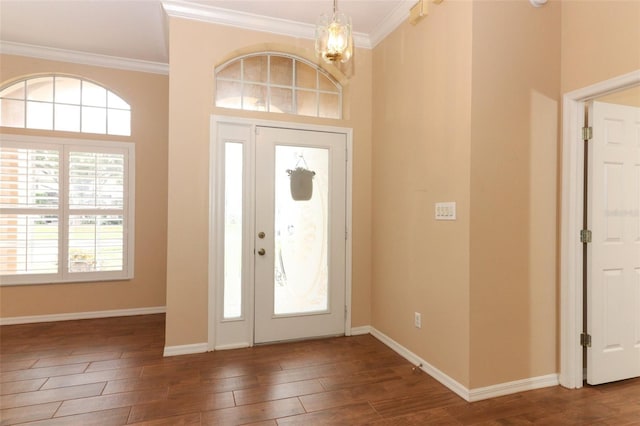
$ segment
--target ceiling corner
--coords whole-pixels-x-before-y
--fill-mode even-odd
[[[379,27],[369,35],[371,47],[372,48],[376,47],[382,40],[408,19],[410,8],[415,4],[416,0],[402,0],[387,16]]]

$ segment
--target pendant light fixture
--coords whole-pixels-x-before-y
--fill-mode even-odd
[[[333,12],[331,15],[323,14],[318,18],[316,30],[316,37],[315,46],[316,54],[322,58],[326,63],[346,63],[351,58],[353,51],[352,26],[350,17],[337,10],[337,0],[333,0]]]

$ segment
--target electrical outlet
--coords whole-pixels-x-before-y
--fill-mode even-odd
[[[414,326],[417,328],[421,328],[421,314],[417,312],[414,312]]]

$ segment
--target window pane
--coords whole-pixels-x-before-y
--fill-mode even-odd
[[[93,133],[103,134],[107,133],[107,114],[111,122],[108,124],[109,134],[130,136],[131,117],[129,104],[117,95],[96,84],[72,77],[54,76],[33,78],[12,85],[0,91],[0,126]],[[73,107],[81,104],[85,107],[81,109]],[[107,103],[111,111],[106,111]],[[24,101],[26,95],[26,112]]]
[[[241,80],[241,60],[237,60],[227,65],[225,68],[224,68],[218,72],[218,77],[228,79]]]
[[[131,133],[130,124],[131,126],[131,115],[130,111],[126,110],[112,109],[108,109],[108,128],[107,133],[111,135],[118,135],[129,136]]]
[[[216,86],[216,106],[220,107],[237,109],[241,109],[241,104],[242,84],[237,82],[222,81],[218,79]]]
[[[306,64],[298,61],[296,61],[296,87],[301,88],[317,89],[317,71]]]
[[[69,208],[73,209],[88,208],[96,208],[121,209],[124,205],[124,178],[125,168],[124,155],[116,154],[81,152],[71,152],[69,156]]]
[[[342,118],[341,98],[342,88],[319,67],[311,63],[278,54],[265,53],[260,55],[256,55],[240,58],[221,69],[216,70],[216,106],[229,108],[280,113],[287,113],[328,118]]]
[[[2,190],[0,194],[0,207],[5,208],[56,208],[59,204],[59,151],[51,150],[22,149],[7,147],[0,147],[0,186]]]
[[[106,134],[106,108],[84,107],[83,105],[82,109],[82,113],[81,126],[82,132],[104,134]]]
[[[115,271],[122,270],[124,266],[124,237],[123,216],[119,215],[100,216],[96,215],[71,215],[69,219],[69,250],[68,267],[70,273],[101,271]]]
[[[58,238],[59,232],[58,219],[57,215],[36,215],[0,214],[0,274],[13,275],[32,273],[58,273]]]
[[[311,91],[298,90],[296,93],[297,114],[307,116],[317,116],[317,103],[318,95],[316,91]]]
[[[133,236],[124,229],[133,226],[125,216],[125,196],[129,196],[125,186],[129,184],[127,177],[127,155],[134,149],[131,144],[117,148],[93,146],[87,141],[81,141],[78,145],[62,140],[27,138],[13,139],[9,136],[0,147],[0,273],[5,277],[1,284],[43,283],[64,281],[66,272],[117,271],[117,276],[129,277],[128,264],[127,247]],[[59,200],[64,199],[60,191],[66,188],[83,210],[74,209],[72,205],[65,209]],[[101,279],[99,274],[94,278],[82,277],[82,279]],[[113,152],[94,152],[108,150]]]
[[[328,261],[327,252],[329,207],[327,202],[329,194],[328,178],[329,174],[329,153],[328,149],[276,145],[275,156],[275,219],[274,252],[276,257],[274,267],[274,315],[324,311],[328,308]],[[297,167],[300,158],[304,158],[306,170]],[[294,200],[294,187],[298,196]],[[286,172],[293,169],[294,173]],[[310,176],[312,170],[315,174]],[[297,183],[292,179],[298,179]]]
[[[266,111],[266,107],[267,87],[262,85],[246,84],[245,83],[242,103],[243,109],[247,110],[262,111]]]
[[[271,90],[271,94],[269,111],[273,112],[277,112],[290,113],[293,111],[292,105],[293,99],[293,93],[292,89],[272,88]]]
[[[293,78],[293,59],[279,56],[270,56],[271,68],[270,81],[272,84],[281,85],[292,86]]]
[[[25,127],[25,101],[16,100],[0,99],[0,126],[13,127]]]
[[[254,57],[244,58],[244,80],[246,81],[266,83],[267,81],[267,56],[252,56]]]
[[[79,105],[81,98],[81,80],[76,78],[62,77],[55,77],[55,102],[68,104]]]
[[[82,105],[105,107],[107,106],[107,90],[104,88],[95,84],[86,81],[82,81]]]
[[[225,143],[225,189],[224,218],[225,222],[224,239],[224,318],[229,319],[242,317],[242,280],[243,198],[243,145],[239,143]]]
[[[27,104],[27,121],[26,126],[27,128],[36,129],[53,130],[53,103],[34,102],[30,101]]]
[[[319,113],[318,117],[331,118],[340,118],[340,110],[339,99],[338,95],[329,94],[325,94],[321,93],[320,95]]]
[[[27,99],[37,101],[53,102],[53,77],[43,77],[41,78],[34,78],[27,81]]]
[[[24,100],[26,95],[26,81],[21,81],[10,86],[0,91],[0,98],[4,98],[17,99]]]
[[[337,87],[335,83],[329,79],[325,74],[319,73],[318,77],[319,89],[323,91],[328,91],[332,92],[337,93],[339,92]]]
[[[80,130],[80,106],[69,105],[55,104],[55,121],[54,126],[55,130],[79,132]]]
[[[109,108],[122,109],[126,110],[130,110],[130,107],[128,103],[123,100],[123,99],[116,95],[112,92],[108,91],[107,97],[108,105]]]

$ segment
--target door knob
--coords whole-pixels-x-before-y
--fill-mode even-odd
[[[258,250],[258,254],[261,256],[265,255],[266,252],[264,248],[262,248]]]

